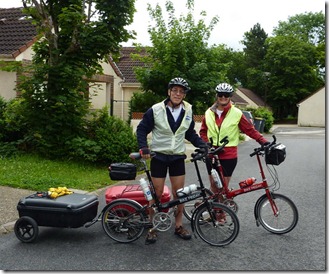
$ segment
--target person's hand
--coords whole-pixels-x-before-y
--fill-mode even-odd
[[[149,158],[150,156],[150,149],[148,147],[144,147],[139,150],[140,154],[143,158]]]
[[[271,143],[267,141],[268,142],[263,143],[262,146],[264,148],[268,147]]]
[[[208,142],[205,142],[201,144],[200,143],[199,148],[211,148],[212,146],[212,144]]]

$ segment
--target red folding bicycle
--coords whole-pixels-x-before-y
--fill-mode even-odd
[[[215,200],[219,200],[237,213],[238,209],[238,204],[232,199],[236,196],[259,190],[264,189],[265,193],[257,200],[254,209],[254,214],[257,226],[262,225],[268,231],[275,234],[284,234],[293,230],[297,224],[298,220],[298,211],[296,206],[292,200],[286,196],[275,192],[281,186],[275,166],[281,164],[284,160],[286,155],[285,146],[280,143],[276,143],[276,138],[273,134],[273,141],[268,145],[255,148],[253,153],[250,154],[251,157],[256,156],[261,176],[261,182],[257,183],[252,177],[240,183],[240,189],[229,189],[226,181],[223,175],[222,167],[219,160],[218,153],[223,150],[228,141],[227,136],[221,140],[222,145],[217,148],[211,147],[208,152],[211,160],[212,172],[217,172],[222,185],[222,187],[217,193],[213,193],[207,188],[207,194]],[[185,204],[184,214],[186,218],[190,220],[195,209],[202,201],[194,201]],[[269,184],[266,177],[262,164],[261,157],[265,157],[265,162],[269,172],[274,182]]]

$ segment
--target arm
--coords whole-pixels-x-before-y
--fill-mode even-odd
[[[136,129],[137,140],[139,148],[143,148],[148,147],[147,139],[147,135],[153,130],[154,124],[153,114],[153,110],[154,109],[150,108],[144,114],[142,119],[138,125]]]
[[[186,131],[185,136],[186,140],[190,141],[195,147],[205,146],[205,143],[196,132],[195,129],[195,123],[193,119],[188,130]]]
[[[261,145],[267,142],[269,141],[267,139],[263,137],[263,135],[258,132],[255,128],[247,119],[244,115],[242,115],[239,124],[239,129],[248,136],[256,141]]]
[[[199,130],[200,137],[204,140],[202,141],[209,142],[207,135],[208,128],[207,127],[206,123],[206,119],[204,116],[201,123],[200,132]]]

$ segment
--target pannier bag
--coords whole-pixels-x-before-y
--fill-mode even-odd
[[[278,165],[282,163],[285,160],[286,156],[286,146],[280,143],[277,144],[269,148],[265,153],[265,160],[266,164],[271,165]]]
[[[112,181],[113,180],[134,180],[136,176],[137,172],[137,168],[135,164],[129,163],[112,163],[109,167],[109,175]]]

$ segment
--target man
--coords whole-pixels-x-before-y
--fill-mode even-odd
[[[155,152],[156,156],[152,157],[150,165],[151,176],[157,195],[160,199],[163,192],[167,171],[169,175],[173,197],[177,199],[176,191],[180,188],[184,187],[185,177],[185,164],[186,154],[185,139],[189,141],[196,147],[201,147],[206,145],[194,130],[195,123],[193,119],[192,106],[184,100],[188,91],[190,90],[188,83],[182,78],[177,77],[172,79],[169,83],[167,92],[168,98],[154,105],[144,113],[143,117],[136,129],[138,143],[142,157],[146,159],[150,158],[150,151]],[[185,240],[191,239],[191,234],[187,229],[183,228],[182,223],[184,204],[177,206],[175,217],[175,234]],[[151,229],[148,233],[145,244],[155,243],[157,239],[156,231]],[[152,138],[150,147],[147,142],[147,135],[152,132]],[[153,214],[152,211],[150,214],[152,219]],[[155,201],[150,201],[151,205]]]

